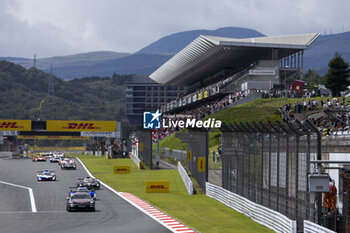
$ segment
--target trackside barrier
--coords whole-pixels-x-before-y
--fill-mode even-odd
[[[295,233],[297,232],[296,221],[292,220],[285,216],[277,212],[263,206],[255,203],[247,199],[229,191],[221,187],[206,182],[206,195],[212,198],[217,200],[231,208],[247,216],[253,220],[277,232]]]
[[[94,152],[92,151],[84,151],[84,154],[87,155],[94,155]],[[97,156],[101,157],[102,156],[102,152],[100,151],[95,151],[95,156]]]
[[[143,168],[142,167],[142,163],[140,159],[132,153],[128,154],[130,155],[130,159],[134,162],[139,169]]]
[[[305,220],[304,221],[304,233],[336,233],[336,232],[324,227],[309,221]]]
[[[187,157],[187,151],[173,149],[171,152],[169,148],[165,148],[165,157],[167,158],[171,158],[176,161],[186,161]]]
[[[178,172],[179,172],[182,179],[184,183],[189,194],[190,195],[194,194],[193,193],[193,184],[186,171],[183,167],[181,163],[179,161],[178,163]]]
[[[186,161],[187,155],[187,151],[173,149],[172,152],[172,156],[175,160],[176,161]]]

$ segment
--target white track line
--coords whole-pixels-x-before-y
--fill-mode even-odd
[[[145,202],[139,198],[130,193],[127,193],[119,192],[114,189],[108,185],[101,181],[100,182],[101,184],[114,193],[125,200],[138,209],[159,223],[168,229],[173,232],[191,233],[195,233],[195,231],[176,221],[172,218],[165,214],[160,218],[160,216],[156,216],[160,213],[163,213],[149,204]],[[84,169],[85,169],[89,176],[95,178],[86,167],[79,158],[76,158],[80,163]],[[171,221],[171,223],[177,223],[175,226],[169,225],[169,221]],[[155,208],[152,210],[147,210],[151,207]],[[151,213],[155,211],[153,210],[157,210],[156,211],[155,215]]]
[[[32,188],[31,188],[24,186],[15,184],[2,181],[0,181],[0,183],[7,185],[8,185],[21,188],[27,189],[29,192],[30,199],[32,212],[35,213],[37,212],[37,209],[36,208],[34,196]]]

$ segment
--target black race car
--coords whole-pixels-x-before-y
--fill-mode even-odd
[[[93,197],[91,197],[89,193],[84,191],[82,192],[76,192],[70,193],[70,195],[68,198],[67,196],[66,209],[69,212],[73,210],[88,210],[95,211],[95,201]]]
[[[77,178],[76,182],[76,186],[79,187],[87,187],[89,189],[99,189],[100,187],[100,181],[97,179],[89,177],[85,177],[87,178]]]

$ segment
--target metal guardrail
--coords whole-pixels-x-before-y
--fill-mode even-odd
[[[176,161],[186,161],[187,157],[187,151],[182,150],[178,150],[174,149],[172,151],[168,148],[165,148],[165,157],[171,159],[172,159]]]
[[[130,155],[130,159],[134,162],[139,169],[143,168],[142,167],[142,163],[140,159],[132,153],[128,154]]]
[[[304,220],[304,233],[334,233],[336,232],[329,229],[314,223],[306,220]]]
[[[102,152],[100,151],[95,151],[95,155],[93,151],[84,151],[83,153],[86,155],[93,155],[101,157],[102,156]]]
[[[178,162],[178,172],[179,172],[182,179],[184,183],[189,194],[190,195],[194,194],[193,193],[193,183],[187,173],[186,170],[185,170],[180,162]]]
[[[229,191],[221,187],[206,182],[206,195],[210,197],[219,201],[229,207],[247,216],[253,220],[277,232],[281,232],[296,233],[297,231],[296,221],[292,220],[285,216],[279,213],[261,205],[255,203],[243,197]]]

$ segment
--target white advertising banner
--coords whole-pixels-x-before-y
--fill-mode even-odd
[[[254,70],[249,70],[249,75],[275,75],[276,73],[277,72],[273,69],[252,69]]]
[[[19,134],[17,132],[19,131],[2,131],[2,135],[5,136],[16,136]]]
[[[95,132],[83,131],[82,133],[81,131],[81,136],[86,137],[86,136],[93,137],[104,137],[109,138],[107,137],[114,138],[116,137],[116,132]]]

